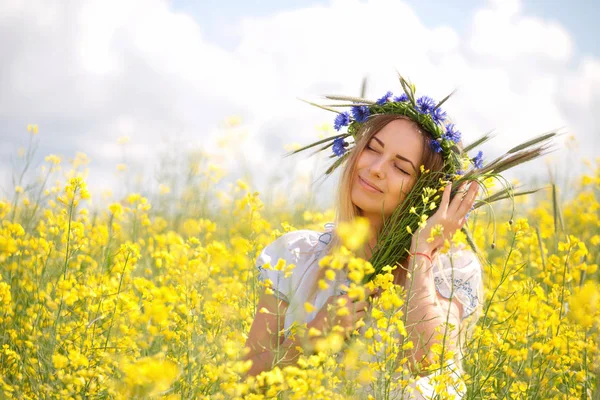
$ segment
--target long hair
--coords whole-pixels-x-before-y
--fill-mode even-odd
[[[401,115],[387,114],[373,115],[363,124],[357,134],[359,139],[349,155],[343,168],[337,190],[336,214],[335,225],[337,226],[342,222],[349,222],[361,215],[361,210],[352,203],[351,196],[351,191],[356,171],[356,162],[373,136],[379,132],[389,123],[395,120],[402,119],[409,121],[414,129],[421,134],[423,146],[423,152],[421,156],[420,165],[431,172],[443,171],[444,161],[441,154],[433,151],[431,147],[433,135],[412,119]],[[461,354],[468,338],[472,333],[475,326],[476,318],[470,317],[459,327],[459,351],[455,358],[457,369],[463,373],[462,358]],[[307,301],[314,304],[319,285],[319,280],[324,279],[326,268],[319,267],[312,283]],[[404,287],[406,280],[406,275],[408,268],[408,263],[406,259],[401,262],[397,272],[395,283]],[[331,253],[342,245],[341,239],[335,232],[331,232],[332,238],[323,252],[323,255]],[[464,148],[461,140],[456,144],[461,152]],[[415,189],[418,185],[413,185],[407,196]],[[419,169],[417,173],[417,180],[422,174]],[[480,312],[479,307],[474,314],[478,316]],[[402,203],[396,207],[401,207]]]
[[[357,134],[360,139],[357,142],[348,157],[343,168],[337,190],[336,213],[335,223],[337,227],[342,222],[349,222],[361,215],[360,209],[354,205],[351,199],[351,192],[353,181],[356,171],[356,164],[359,157],[373,136],[379,132],[389,123],[395,120],[403,119],[409,121],[415,130],[421,134],[423,145],[423,152],[421,156],[420,165],[432,172],[442,171],[444,165],[444,161],[440,153],[433,152],[430,145],[433,136],[416,122],[405,116],[394,114],[381,114],[373,116],[363,124]],[[325,268],[319,268],[309,294],[308,301],[314,301],[318,288],[318,282],[325,276]],[[342,245],[340,237],[333,233],[332,238],[327,247],[327,254],[331,252]],[[406,277],[406,268],[400,268],[399,275],[400,284],[404,285]],[[417,173],[417,179],[421,176],[420,169]],[[457,145],[462,149],[462,142]]]

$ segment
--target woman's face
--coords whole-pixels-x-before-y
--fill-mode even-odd
[[[422,136],[410,121],[403,119],[398,119],[390,122],[370,139],[366,146],[359,156],[356,162],[355,174],[352,180],[351,197],[352,203],[362,210],[362,215],[367,216],[371,215],[376,218],[381,218],[382,208],[386,217],[390,216],[416,182],[418,174],[423,147]]]

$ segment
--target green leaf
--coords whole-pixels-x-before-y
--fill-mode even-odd
[[[337,135],[326,138],[313,143],[296,150],[293,151],[284,155],[284,157],[288,157],[289,156],[300,152],[318,145],[324,143],[328,141],[332,141],[339,137],[344,138],[351,135],[345,133],[343,134]]]
[[[413,106],[413,107],[416,106],[416,102],[414,97],[415,89],[414,85],[411,84],[403,78],[401,74],[397,71],[400,82],[401,85],[405,93],[409,99]]]
[[[482,137],[478,139],[474,142],[468,145],[463,148],[463,152],[468,152],[486,142],[490,139],[496,135],[491,133],[494,131],[490,131],[482,136]]]
[[[488,197],[480,201],[476,201],[473,206],[475,210],[476,209],[487,204],[493,203],[504,199],[527,195],[535,193],[544,188],[540,188],[532,190],[519,192],[509,194],[510,189],[506,189]]]
[[[437,109],[453,95],[456,91],[456,89],[454,90],[442,100],[434,107],[434,112]]]
[[[363,79],[361,87],[360,96],[362,98],[364,98],[366,93],[367,85],[367,78],[366,75]]]
[[[338,114],[341,112],[339,111],[329,107],[320,105],[303,99],[298,98],[300,100],[311,105],[325,110],[334,112]]]
[[[344,162],[350,153],[351,152],[347,152],[344,154],[339,158],[329,167],[325,173],[328,175],[330,174],[339,166]]]
[[[515,147],[514,147],[507,151],[507,153],[514,153],[521,150],[533,145],[551,138],[557,135],[557,133],[555,132],[549,132],[551,133],[543,134],[535,138],[525,142]]]
[[[328,99],[334,100],[349,101],[355,103],[364,103],[368,105],[376,104],[376,102],[371,100],[365,99],[360,97],[350,96],[327,95],[326,95],[324,97]]]

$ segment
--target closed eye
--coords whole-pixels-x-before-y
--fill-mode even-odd
[[[395,167],[403,173],[407,175],[411,175],[406,171],[397,166]],[[379,152],[372,148],[373,147],[367,146],[367,149],[376,153],[380,153]]]
[[[402,172],[407,175],[409,175],[409,174],[408,172],[404,170],[399,167],[396,166],[396,168]]]

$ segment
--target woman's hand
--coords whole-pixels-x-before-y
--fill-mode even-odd
[[[364,318],[369,307],[370,303],[368,298],[362,301],[358,299],[352,299],[349,295],[345,294],[344,295],[330,296],[312,321],[307,325],[317,329],[326,334],[332,330],[334,326],[340,326],[344,331],[345,337],[348,338],[353,331],[357,328],[357,322]],[[345,306],[348,308],[348,312],[338,316],[337,310]],[[366,294],[371,297],[378,294],[377,290]],[[340,302],[346,305],[340,306]]]
[[[411,249],[415,252],[424,252],[433,255],[440,248],[444,245],[445,239],[450,240],[454,234],[456,230],[462,228],[466,220],[466,216],[473,205],[480,187],[478,181],[470,181],[472,182],[468,190],[462,195],[461,190],[465,188],[467,182],[464,182],[460,187],[454,198],[450,202],[451,183],[447,184],[444,190],[439,208],[427,221],[425,227],[418,231],[413,237]],[[442,230],[441,234],[429,239],[431,235],[432,229],[439,225]]]

